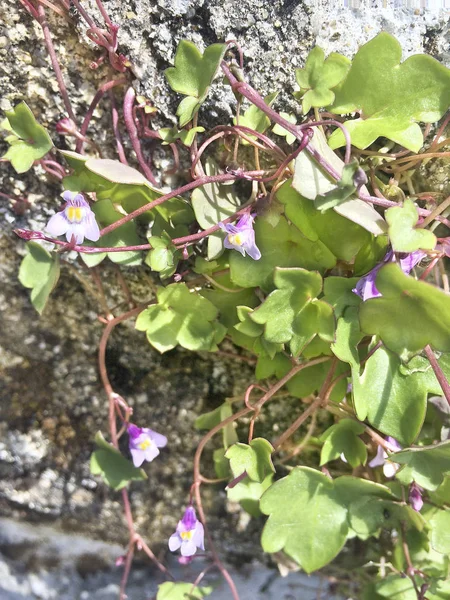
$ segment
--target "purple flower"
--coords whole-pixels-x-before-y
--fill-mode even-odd
[[[375,282],[376,278],[381,267],[388,263],[397,261],[392,250],[387,253],[382,262],[377,265],[370,271],[365,276],[361,277],[356,286],[352,291],[359,296],[365,301],[371,298],[382,296],[376,287]],[[404,273],[408,275],[411,271],[426,255],[423,251],[414,251],[398,261],[398,263]]]
[[[409,493],[409,497],[408,499],[411,506],[416,512],[420,512],[424,504],[422,496],[422,488],[414,482],[410,485]]]
[[[218,223],[219,226],[227,235],[224,241],[224,247],[228,249],[234,249],[238,251],[244,256],[247,254],[255,260],[259,260],[261,257],[261,253],[255,243],[255,233],[253,229],[254,216],[248,213],[242,216],[236,225],[228,224]]]
[[[378,446],[377,453],[375,457],[367,464],[373,468],[379,466],[383,466],[383,472],[386,478],[392,478],[400,467],[401,466],[388,460],[389,456],[385,451],[382,446]],[[392,437],[388,436],[386,439],[386,441],[392,449],[393,453],[402,449],[402,448],[398,441]]]
[[[100,236],[99,227],[95,219],[95,215],[81,193],[75,192],[65,191],[62,196],[66,202],[64,209],[51,217],[45,229],[53,236],[57,237],[65,234],[69,243],[74,236],[76,244],[81,244],[85,237],[92,241],[97,241]]]
[[[140,467],[144,461],[152,462],[155,457],[159,455],[159,448],[165,447],[167,443],[167,439],[165,436],[147,428],[140,428],[135,425],[130,423],[128,426],[129,442],[129,447],[135,467]]]
[[[184,557],[189,557],[194,555],[198,549],[204,550],[204,529],[202,523],[197,519],[195,510],[192,506],[188,506],[185,511],[183,518],[179,521],[175,533],[169,538],[169,548],[172,552],[181,549],[181,555]]]

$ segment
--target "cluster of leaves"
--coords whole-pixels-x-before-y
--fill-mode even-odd
[[[309,440],[310,467],[291,458],[289,474],[277,459],[278,449],[261,436],[243,444],[230,421],[222,429],[222,445],[213,452],[216,476],[230,481],[227,496],[254,517],[267,515],[261,542],[266,553],[284,552],[309,573],[333,561],[348,539],[359,538],[373,549],[383,530],[396,531],[389,554],[394,572],[371,583],[365,592],[367,600],[391,597],[416,598],[416,588],[427,585],[427,599],[442,600],[449,597],[448,570],[450,515],[450,442],[446,441],[449,408],[432,400],[443,391],[424,349],[436,352],[440,373],[450,376],[450,296],[435,285],[404,273],[398,263],[404,253],[435,251],[438,239],[432,230],[420,227],[417,199],[411,198],[383,213],[358,196],[369,194],[366,172],[373,166],[367,161],[346,163],[333,151],[346,143],[339,128],[328,139],[317,127],[308,149],[296,157],[295,166],[271,192],[271,202],[258,207],[254,234],[262,256],[258,261],[232,250],[224,251],[222,230],[208,236],[207,242],[183,252],[174,241],[194,231],[204,231],[236,214],[242,206],[255,200],[234,183],[206,183],[193,191],[190,198],[174,197],[105,234],[96,245],[111,248],[135,246],[149,241],[150,250],[79,254],[90,268],[106,258],[127,268],[145,263],[161,280],[153,302],[138,316],[136,327],[160,353],[179,346],[192,351],[216,351],[226,335],[237,348],[256,356],[255,377],[268,388],[285,376],[288,394],[309,404],[316,394],[324,394],[324,430]],[[296,73],[303,113],[322,107],[337,115],[360,114],[344,123],[356,148],[366,149],[382,136],[415,153],[422,147],[423,133],[417,122],[431,123],[441,118],[450,106],[450,71],[427,55],[413,56],[401,64],[400,45],[384,32],[362,47],[352,61],[334,53],[326,59],[321,48],[312,49],[305,66]],[[63,182],[66,189],[95,194],[94,213],[103,228],[162,196],[137,170],[108,159],[91,158],[68,151],[62,152],[72,172]],[[164,142],[191,145],[205,130],[197,125],[200,110],[227,48],[218,43],[201,52],[190,42],[182,41],[166,77],[173,90],[185,96],[178,108],[179,129],[159,131]],[[59,276],[58,258],[31,241],[20,271],[20,282],[32,289],[31,300],[40,313]],[[145,476],[99,436],[90,468],[116,490]],[[395,481],[382,481],[382,473],[367,467],[368,456],[376,450],[367,432],[394,437],[405,449],[388,458],[399,466]],[[42,130],[27,116],[26,132],[18,128],[16,115],[6,115],[16,136],[9,151],[13,166],[22,143],[33,163],[47,147]],[[235,124],[265,135],[272,123],[261,107],[251,105],[235,118]],[[158,591],[158,599],[201,598],[211,590],[166,582]],[[196,428],[209,431],[233,415],[232,405],[227,402],[196,419]],[[358,281],[377,266],[376,286],[381,296],[363,300],[353,291]],[[425,505],[418,513],[405,500],[411,483],[422,487]],[[249,148],[256,138],[248,134],[237,155],[252,170]],[[277,123],[271,133],[284,138],[287,147],[295,141],[293,134]],[[221,171],[211,155],[202,167],[207,176]],[[340,176],[336,179],[316,160],[316,152]],[[409,579],[398,575],[408,570],[411,559],[417,570]],[[268,107],[276,103],[276,92],[263,99]],[[389,178],[381,169],[376,176],[388,186]],[[394,259],[379,267],[389,249]],[[305,366],[290,377],[293,365]],[[405,542],[411,555],[403,554]],[[289,124],[297,118],[286,115]]]

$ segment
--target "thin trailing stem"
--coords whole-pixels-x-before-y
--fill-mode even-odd
[[[444,395],[449,405],[450,405],[450,385],[430,345],[427,345],[424,350],[436,377],[442,389]]]

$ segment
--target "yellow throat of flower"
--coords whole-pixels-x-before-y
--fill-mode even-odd
[[[228,236],[228,240],[230,244],[240,246],[242,245],[242,239],[240,234],[238,233],[236,234],[229,234]]]
[[[147,439],[139,443],[139,446],[140,450],[145,450],[149,448],[152,444],[152,441],[149,439]]]
[[[70,222],[74,222],[79,223],[82,221],[83,217],[83,208],[81,207],[77,207],[71,206],[67,208],[66,215]]]
[[[190,540],[192,536],[193,532],[191,531],[184,531],[180,533],[180,538],[181,536],[182,540]]]

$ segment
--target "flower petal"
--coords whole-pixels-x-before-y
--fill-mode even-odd
[[[367,464],[372,468],[384,465],[387,457],[388,456],[381,446],[378,446],[377,452],[376,456]]]
[[[130,449],[134,466],[138,468],[142,465],[145,459],[145,452],[141,450],[137,449]]]
[[[169,540],[168,544],[169,548],[172,552],[177,550],[181,547],[182,543],[182,541],[179,535],[175,533],[169,538]]]
[[[100,237],[100,230],[98,224],[96,220],[93,212],[89,209],[89,213],[86,217],[84,223],[84,234],[87,239],[96,242]]]
[[[70,223],[66,219],[63,211],[52,216],[47,224],[45,228],[47,232],[51,234],[54,238],[62,235],[66,233],[67,229],[70,227]]]
[[[197,549],[197,547],[193,540],[186,540],[182,542],[181,547],[181,555],[184,556],[192,556],[196,553]]]
[[[193,535],[192,540],[198,548],[204,550],[204,528],[201,522],[197,521],[195,529]]]
[[[147,432],[149,436],[156,445],[157,447],[161,448],[166,446],[167,444],[167,437],[154,431],[150,429],[146,429],[145,431]]]
[[[146,461],[150,462],[154,460],[160,453],[159,450],[153,442],[144,452],[144,456]]]

